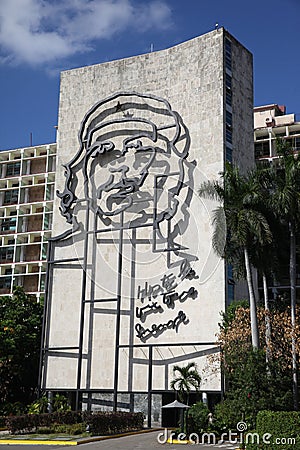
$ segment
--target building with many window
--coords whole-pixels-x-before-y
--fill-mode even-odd
[[[267,160],[274,161],[278,156],[276,152],[276,140],[279,138],[284,139],[289,145],[292,150],[298,152],[300,149],[300,123],[296,119],[295,114],[286,114],[286,107],[275,104],[254,107],[254,132],[255,158],[257,162]]]
[[[276,148],[278,139],[286,143],[288,147],[295,153],[299,153],[300,149],[300,123],[294,114],[286,114],[286,107],[282,105],[274,104],[269,105],[254,107],[254,134],[255,156],[257,164],[264,164],[266,161],[276,165],[279,159]],[[283,239],[287,238],[285,247],[286,251],[281,253],[280,264],[277,276],[273,276],[269,283],[269,296],[271,300],[289,298],[290,292],[289,255],[289,240],[288,236],[283,236]],[[299,295],[300,289],[300,271],[299,273],[300,262],[299,258],[300,254],[298,250],[297,255],[297,295]],[[262,280],[259,280],[260,297],[263,296]]]
[[[1,243],[0,250],[0,295],[12,294],[14,286],[23,286],[25,291],[39,297],[44,294],[46,272],[48,239],[51,235],[56,161],[56,143],[52,144],[0,152],[0,239]]]

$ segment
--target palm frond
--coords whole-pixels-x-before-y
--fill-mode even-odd
[[[205,181],[207,182],[203,182],[198,190],[198,195],[201,197],[212,200],[221,201],[223,200],[223,189],[221,185],[218,181]]]
[[[214,225],[212,240],[212,245],[214,250],[219,256],[224,257],[225,251],[226,242],[227,234],[227,228],[225,211],[223,206],[218,206],[213,212],[213,227]]]

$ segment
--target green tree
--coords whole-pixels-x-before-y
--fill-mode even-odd
[[[187,413],[187,423],[188,433],[196,433],[200,434],[207,429],[208,425],[209,414],[210,412],[206,404],[201,401],[199,401],[190,408]]]
[[[267,363],[265,355],[265,349],[253,350],[251,343],[250,314],[249,308],[245,308],[237,304],[230,310],[228,315],[224,314],[220,328],[219,343],[222,350],[221,355],[221,362],[226,384],[225,401],[220,403],[214,411],[218,426],[222,431],[223,427],[235,429],[237,423],[244,417],[249,424],[254,425],[257,412],[263,409],[278,410],[288,410],[293,409],[292,393],[291,366],[292,361],[290,343],[291,326],[289,310],[278,311],[272,307],[270,314],[270,321],[272,333],[271,347],[272,353],[272,359]],[[257,308],[260,337],[264,336],[266,327],[265,318],[265,312],[263,308]],[[300,340],[300,331],[298,318],[297,329],[297,353],[299,356]]]
[[[242,175],[237,167],[228,163],[227,162],[225,171],[221,173],[221,180],[204,182],[200,187],[198,195],[219,201],[220,205],[215,209],[213,221],[214,225],[213,246],[216,252],[228,261],[233,263],[240,259],[240,255],[242,254],[248,288],[251,317],[252,342],[253,348],[259,348],[259,337],[257,321],[256,302],[254,290],[251,266],[250,253],[254,243],[257,245],[265,245],[272,241],[272,234],[267,220],[263,213],[259,210],[259,205],[261,197],[261,185],[257,181],[257,177],[255,171],[251,171],[246,175]],[[224,219],[226,223],[226,229],[224,223]]]
[[[300,161],[299,154],[294,154],[285,141],[277,140],[277,152],[280,156],[277,166],[272,171],[270,190],[272,194],[271,201],[273,207],[276,211],[279,219],[286,223],[289,232],[290,250],[289,270],[290,284],[291,323],[293,328],[292,343],[293,390],[294,409],[298,411],[298,392],[297,369],[297,360],[295,334],[296,320],[296,278],[297,274],[296,267],[296,235],[297,225],[300,219]]]
[[[21,402],[26,405],[33,400],[37,384],[39,361],[43,307],[42,302],[37,302],[35,296],[26,295],[22,287],[16,287],[12,297],[6,296],[0,298],[0,377],[1,381],[0,388],[0,403],[13,402]]]
[[[201,382],[201,377],[198,372],[196,363],[190,361],[186,366],[182,366],[174,365],[173,368],[173,373],[175,377],[171,382],[170,387],[178,393],[179,398],[182,402],[186,401],[188,405],[189,397],[189,393],[193,387],[199,393]]]

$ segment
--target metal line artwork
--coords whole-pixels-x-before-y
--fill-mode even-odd
[[[60,202],[60,211],[69,228],[51,240],[51,255],[48,265],[48,289],[45,308],[44,341],[41,353],[43,366],[40,371],[41,389],[47,389],[49,373],[61,364],[51,359],[55,348],[55,357],[77,357],[76,373],[65,384],[68,389],[76,392],[76,408],[80,406],[81,392],[111,392],[113,410],[118,409],[120,392],[135,393],[135,370],[145,368],[147,377],[142,391],[148,392],[148,412],[151,417],[151,397],[155,375],[154,368],[161,365],[155,363],[152,345],[172,346],[183,341],[183,330],[191,324],[193,303],[200,304],[201,300],[197,287],[198,276],[193,265],[198,258],[186,243],[184,238],[190,224],[190,207],[193,195],[195,161],[190,159],[189,152],[191,143],[188,130],[180,116],[165,99],[153,95],[134,92],[120,92],[98,102],[85,114],[78,133],[79,149],[69,162],[64,164],[66,186],[57,192]],[[69,319],[70,332],[62,337],[59,328],[61,308],[68,313],[69,303],[73,313]],[[79,288],[72,287],[59,301],[58,286],[71,278]],[[165,361],[166,372],[172,361],[187,361],[188,353],[177,354]],[[149,349],[148,354],[137,354],[146,345]],[[66,355],[66,348],[74,348],[74,353]],[[202,345],[199,341],[192,345]],[[87,402],[91,401],[90,393]]]
[[[177,332],[181,323],[186,325],[190,322],[186,315],[183,311],[179,311],[178,315],[174,319],[170,319],[167,323],[163,323],[158,325],[154,324],[152,325],[151,329],[145,329],[141,324],[137,323],[135,327],[137,333],[137,337],[139,337],[142,342],[146,342],[149,338],[154,337],[158,337],[165,331],[169,329],[173,329]]]

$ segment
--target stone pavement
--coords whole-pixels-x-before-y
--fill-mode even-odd
[[[160,430],[154,430],[150,432],[114,438],[111,438],[103,440],[80,444],[80,450],[176,450],[180,449],[183,445],[171,444],[163,444],[158,442],[158,435],[164,431]],[[57,445],[34,445],[22,444],[17,445],[14,444],[10,445],[1,445],[0,450],[42,450],[61,449],[61,450],[74,448],[74,446],[64,445],[65,446]],[[195,447],[204,450],[234,450],[239,446],[226,443],[221,444],[210,444],[204,445],[200,444]],[[159,440],[163,441],[163,435],[161,435]]]

